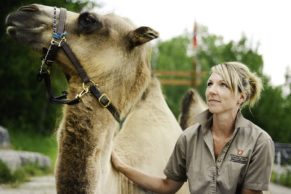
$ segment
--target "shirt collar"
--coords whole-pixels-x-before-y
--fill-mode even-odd
[[[249,121],[245,118],[243,116],[240,110],[237,115],[236,121],[235,123],[235,127],[236,129],[240,128],[244,128],[248,127]]]
[[[199,114],[194,118],[195,122],[199,123],[202,127],[203,131],[206,132],[205,130],[210,129],[213,116],[213,115],[208,109]],[[241,112],[242,111],[239,111],[236,118],[235,125],[235,132],[240,128],[244,128],[248,126],[248,120],[244,118]]]

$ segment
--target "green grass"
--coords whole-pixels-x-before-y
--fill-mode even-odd
[[[275,172],[272,172],[271,181],[278,184],[283,185],[287,187],[290,187],[291,189],[291,171],[289,170],[287,171],[285,172],[287,173],[279,174]]]
[[[44,168],[40,168],[35,164],[28,164],[22,167],[17,169],[15,172],[11,172],[6,165],[1,160],[0,163],[0,184],[9,184],[12,186],[17,186],[22,183],[26,181],[28,181],[31,176],[38,176],[48,174],[50,171],[50,169]]]
[[[43,154],[47,156],[51,159],[52,164],[51,168],[51,172],[53,172],[53,167],[54,169],[57,153],[57,147],[56,136],[55,134],[49,135],[44,135],[35,133],[37,132],[26,131],[22,131],[10,130],[9,133],[11,142],[13,149],[17,150],[30,151],[37,152]]]

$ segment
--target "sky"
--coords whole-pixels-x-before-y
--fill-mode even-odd
[[[98,0],[97,2],[102,4],[102,7],[97,10],[99,13],[104,14],[113,12],[121,16],[129,18],[134,23],[138,26],[147,26],[151,27],[159,32],[161,40],[167,40],[173,37],[183,34],[185,31],[192,32],[194,21],[207,27],[210,33],[222,36],[225,41],[238,41],[244,35],[251,41],[254,47],[259,44],[258,52],[263,56],[264,64],[263,73],[271,78],[271,83],[276,86],[281,85],[285,82],[285,75],[287,67],[291,68],[291,63],[290,58],[291,54],[289,46],[291,43],[291,27],[290,23],[291,17],[291,1],[287,0],[142,0]]]

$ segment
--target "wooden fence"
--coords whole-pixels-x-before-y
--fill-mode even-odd
[[[291,165],[291,144],[281,143],[275,143],[275,163],[278,165],[282,165],[280,164],[287,165],[285,164]]]
[[[155,74],[159,79],[162,85],[182,86],[187,86],[195,88],[200,84],[201,76],[206,73],[204,72],[202,72],[198,73],[194,71],[165,71],[155,70]]]

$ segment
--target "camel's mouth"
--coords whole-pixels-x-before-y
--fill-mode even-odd
[[[44,31],[45,27],[45,25],[42,25],[42,26],[31,28],[16,26],[7,26],[6,31],[7,34],[17,41],[22,43],[27,44],[35,48],[39,48],[41,43],[41,32]]]
[[[47,25],[39,25],[41,26],[31,28],[22,26],[12,25],[11,26],[7,26],[6,31],[8,35],[13,37],[16,38],[17,38],[17,35],[18,37],[20,33],[27,33],[31,34],[40,33],[45,30],[45,26]]]
[[[34,14],[29,15],[27,12],[23,12],[17,11],[8,15],[5,22],[6,26],[6,33],[14,39],[22,43],[28,44],[34,47],[38,44],[40,43],[41,37],[43,32],[47,29],[47,25],[41,22],[37,19],[33,19],[33,18],[37,18],[36,16],[38,15]]]

